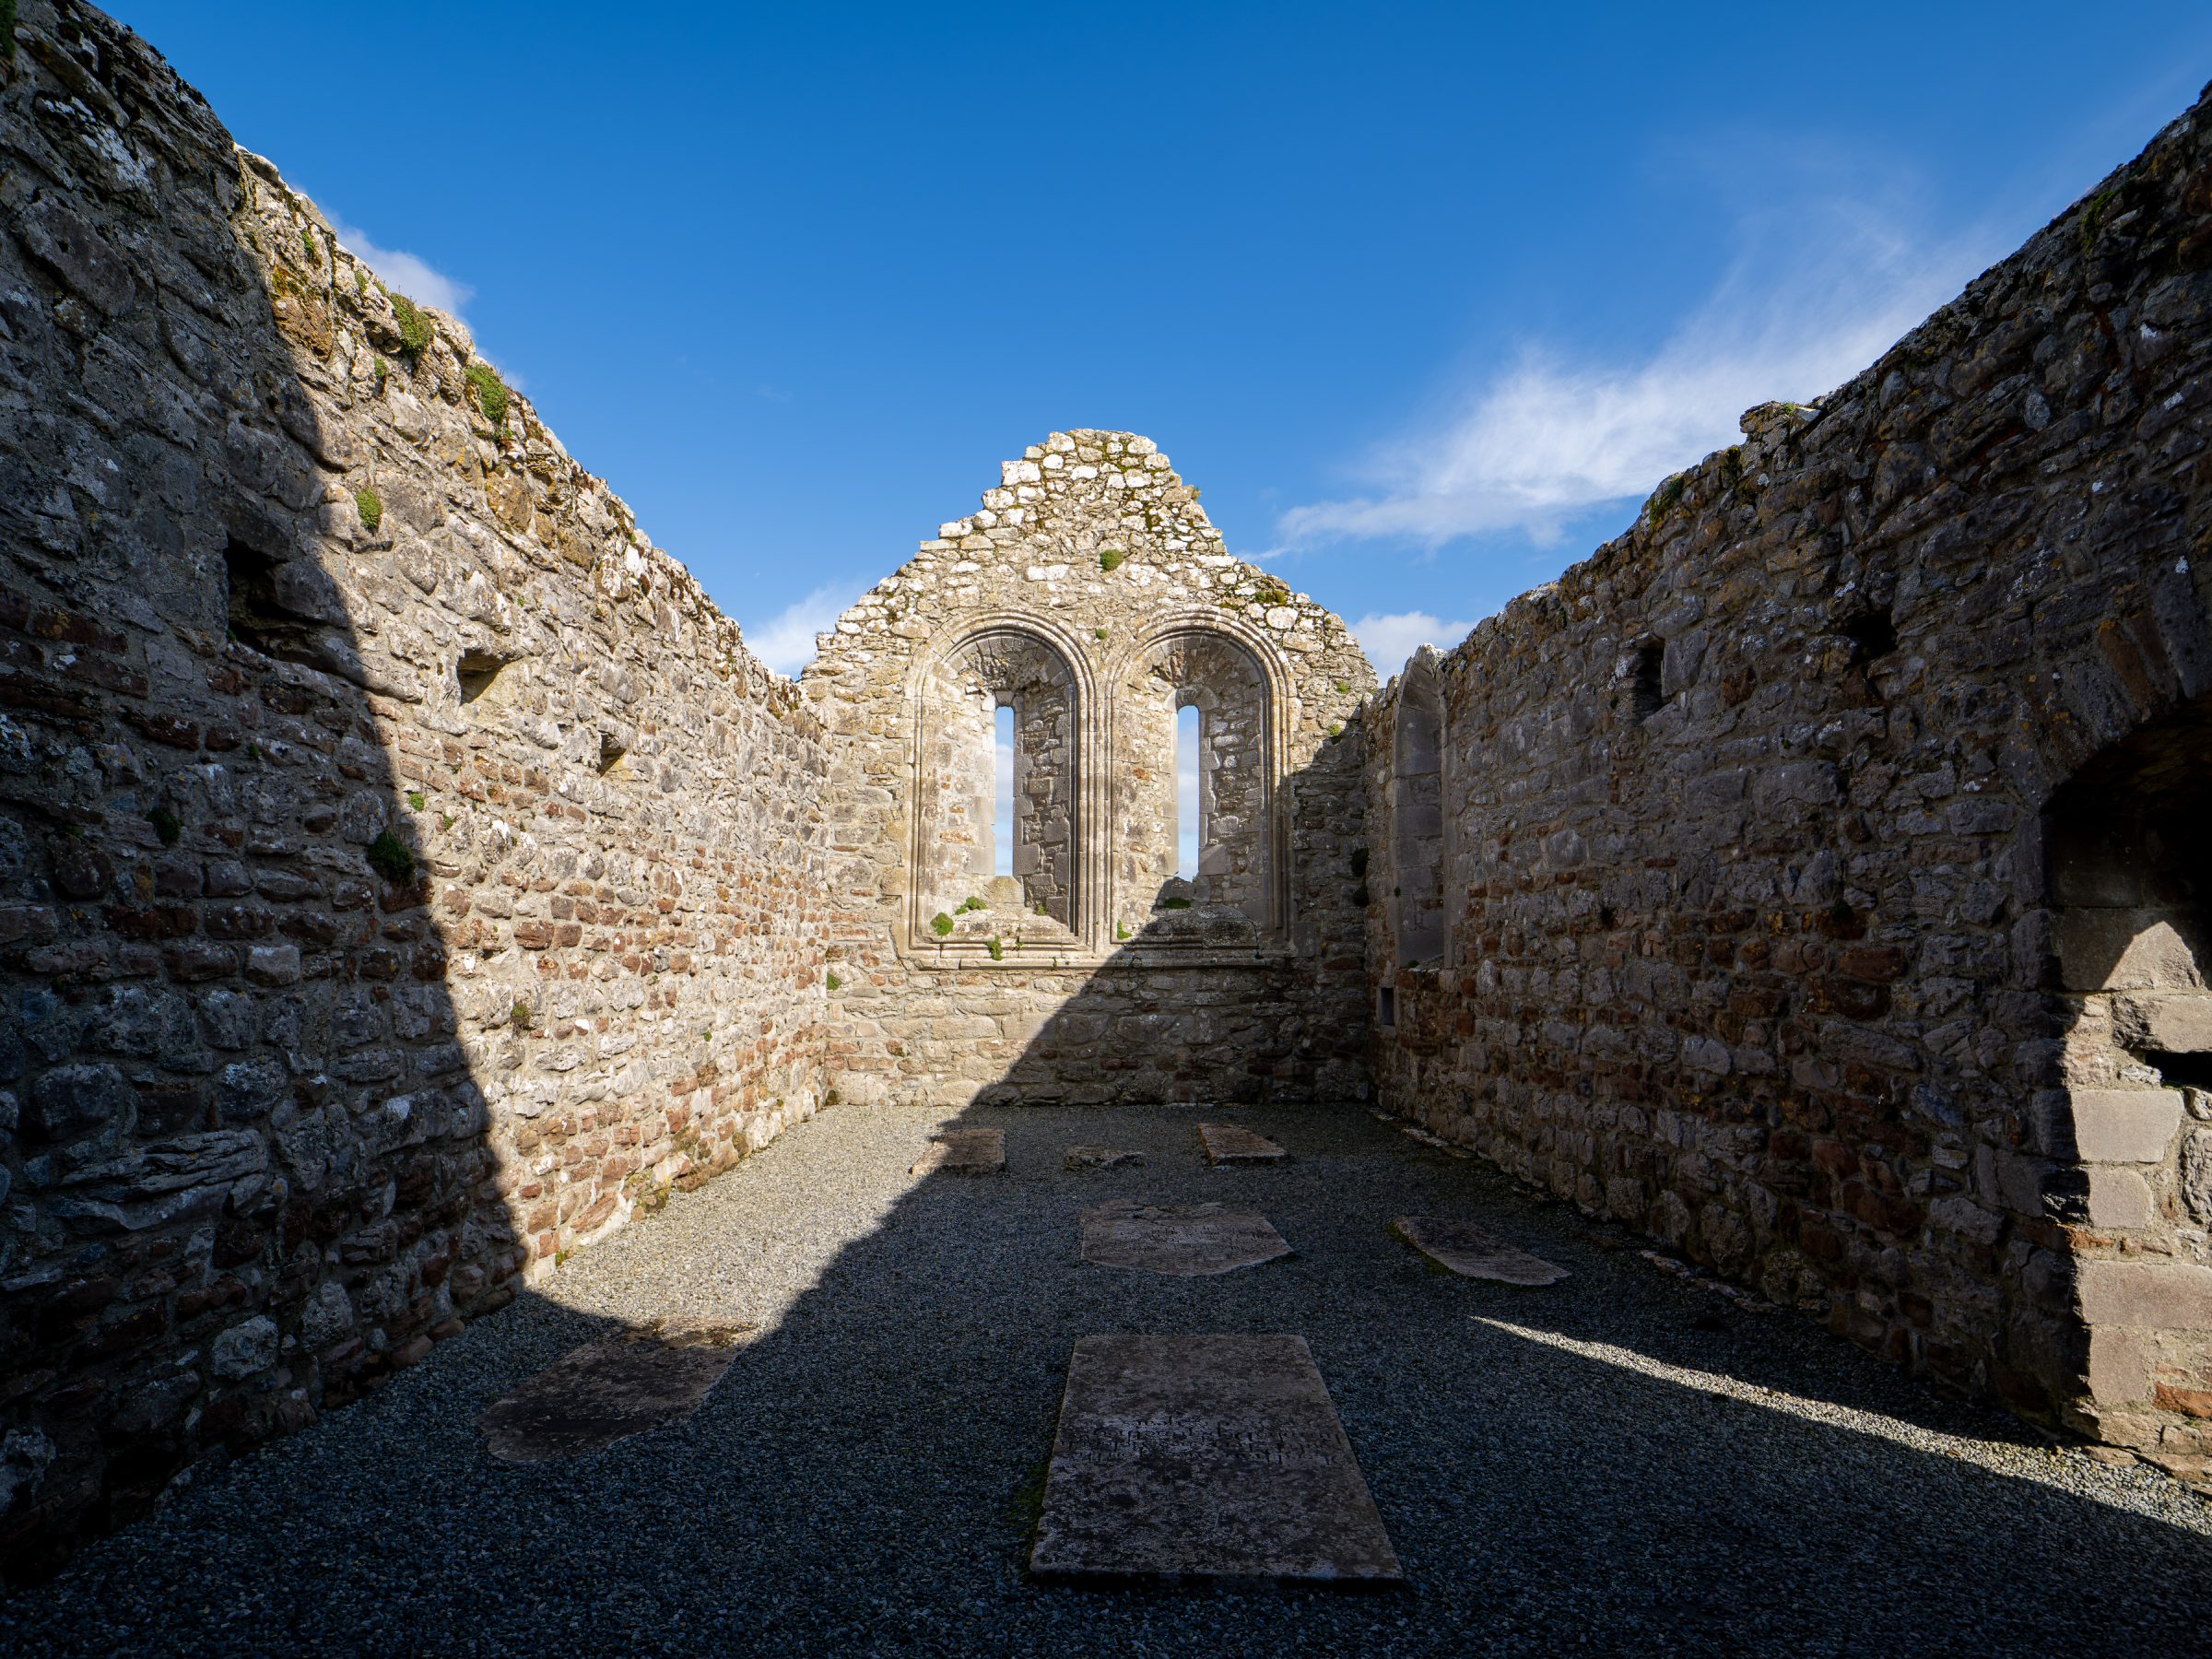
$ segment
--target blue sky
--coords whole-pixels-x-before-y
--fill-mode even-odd
[[[1657,479],[1732,439],[1743,406],[1831,387],[2135,151],[2212,76],[2212,11],[2200,4],[1649,7],[1194,6],[1150,7],[408,4],[363,8],[194,0],[112,0],[397,287],[452,301],[582,463],[606,477],[777,666],[795,670],[818,629],[997,480],[997,463],[1053,429],[1122,427],[1159,440],[1238,550],[1354,620],[1385,677],[1423,637],[1443,642],[1620,530]]]

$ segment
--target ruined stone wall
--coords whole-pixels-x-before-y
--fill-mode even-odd
[[[2206,936],[2212,506],[2212,113],[2204,105],[1818,408],[1769,406],[1745,417],[1746,442],[1665,483],[1629,532],[1403,680],[1368,712],[1372,980],[1396,1005],[1373,1056],[1387,1103],[1592,1211],[1608,1214],[1914,1368],[2201,1472],[2212,1443],[2212,1143]],[[1445,950],[1402,967],[1388,856],[1394,846],[1401,703],[1432,671],[1441,698]],[[2053,856],[2054,810],[2079,855]]]
[[[128,1515],[192,1458],[300,1425],[452,1332],[666,1190],[735,1160],[822,1099],[825,752],[817,721],[602,483],[574,465],[521,397],[505,397],[456,321],[403,306],[136,37],[88,7],[27,0],[0,76],[0,1559],[25,1571],[78,1530]]]
[[[1365,1093],[1355,853],[1362,831],[1356,738],[1338,739],[1373,678],[1340,619],[1227,552],[1190,489],[1148,439],[1082,429],[1056,435],[1004,466],[1001,484],[843,616],[802,683],[832,735],[833,1060],[846,1097],[964,1104],[978,1098],[1085,1101],[1359,1097]],[[1204,711],[1212,842],[1191,880],[1175,876],[1174,719],[1183,701]],[[991,878],[988,709],[1003,700],[1017,708],[1018,823],[1053,826],[1017,837],[1015,871]]]

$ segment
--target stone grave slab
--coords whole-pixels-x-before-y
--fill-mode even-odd
[[[576,1348],[488,1408],[478,1420],[491,1452],[504,1462],[531,1463],[577,1455],[692,1415],[734,1360],[741,1337],[755,1327],[737,1324],[665,1326],[654,1322]]]
[[[1006,1166],[1004,1131],[992,1127],[945,1130],[932,1138],[934,1143],[910,1170],[909,1174],[988,1174],[1004,1172]]]
[[[1182,1277],[1207,1277],[1255,1265],[1290,1253],[1290,1248],[1265,1217],[1257,1212],[1232,1210],[1221,1205],[1170,1206],[1126,1202],[1096,1206],[1082,1213],[1082,1257],[1093,1265]]]
[[[1318,1582],[1346,1586],[1387,1587],[1404,1583],[1399,1565],[1304,1337],[1297,1335],[1113,1335],[1083,1337],[1073,1351],[1030,1566],[1039,1577],[1083,1581]]]
[[[1568,1271],[1523,1250],[1473,1222],[1436,1218],[1399,1217],[1392,1223],[1392,1230],[1433,1262],[1457,1275],[1531,1287],[1547,1286],[1569,1277]]]
[[[1069,1147],[1065,1156],[1064,1166],[1068,1171],[1078,1172],[1142,1166],[1145,1160],[1142,1153],[1131,1150],[1088,1145]]]
[[[1279,1145],[1241,1125],[1216,1124],[1200,1124],[1198,1133],[1206,1156],[1213,1166],[1276,1163],[1284,1160],[1288,1155]]]

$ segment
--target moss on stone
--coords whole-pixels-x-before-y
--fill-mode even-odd
[[[517,1000],[512,1006],[509,1012],[510,1024],[518,1030],[525,1030],[531,1026],[533,1019],[533,1010],[528,1003]]]
[[[0,0],[0,55],[12,60],[16,53],[15,29],[17,19],[17,0]]]
[[[986,901],[978,897],[971,895],[962,901],[954,911],[955,915],[984,911],[988,908]]]
[[[991,959],[995,961],[1003,959],[1004,952],[1001,939],[994,935],[988,942],[988,949]]]
[[[930,924],[933,931],[939,937],[948,936],[954,930],[955,924],[951,916],[940,911],[934,916]]]
[[[826,974],[826,988],[830,992],[835,992],[841,989],[842,982],[841,978],[833,970]]]
[[[380,833],[368,848],[367,858],[372,867],[388,880],[397,883],[408,880],[416,870],[416,860],[412,852],[395,833],[388,829]]]
[[[312,263],[319,263],[321,258],[321,248],[312,228],[303,225],[301,232],[302,247],[307,259]]]
[[[1254,599],[1262,605],[1268,606],[1278,606],[1288,602],[1292,595],[1288,586],[1278,579],[1268,577],[1260,581],[1255,591]]]
[[[488,363],[479,361],[469,365],[464,374],[473,391],[479,409],[493,427],[503,430],[512,395],[495,370]]]
[[[1187,898],[1177,896],[1164,899],[1159,901],[1159,908],[1176,911],[1190,910],[1193,902]]]
[[[1102,571],[1110,573],[1125,561],[1127,555],[1124,549],[1111,547],[1101,550],[1100,557],[1100,565]]]
[[[383,504],[378,493],[371,488],[364,488],[355,494],[355,502],[364,528],[373,535],[378,530],[383,512]]]
[[[406,799],[411,808],[417,811],[422,811],[427,806],[427,797],[424,793],[418,790],[409,790],[406,794]]]
[[[171,846],[177,844],[182,835],[182,821],[176,814],[166,806],[158,806],[147,814],[147,820],[153,828],[162,845]]]
[[[397,322],[403,351],[411,359],[418,358],[428,349],[434,335],[430,322],[409,299],[387,289],[386,293]]]

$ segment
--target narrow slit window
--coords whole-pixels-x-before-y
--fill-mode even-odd
[[[1001,702],[994,711],[994,876],[1009,877],[1014,875],[1015,809],[1014,806],[1016,720],[1012,705]]]
[[[1194,705],[1185,705],[1177,711],[1175,757],[1177,833],[1177,875],[1184,880],[1194,880],[1198,875],[1205,827],[1202,821],[1201,759],[1201,711]]]

